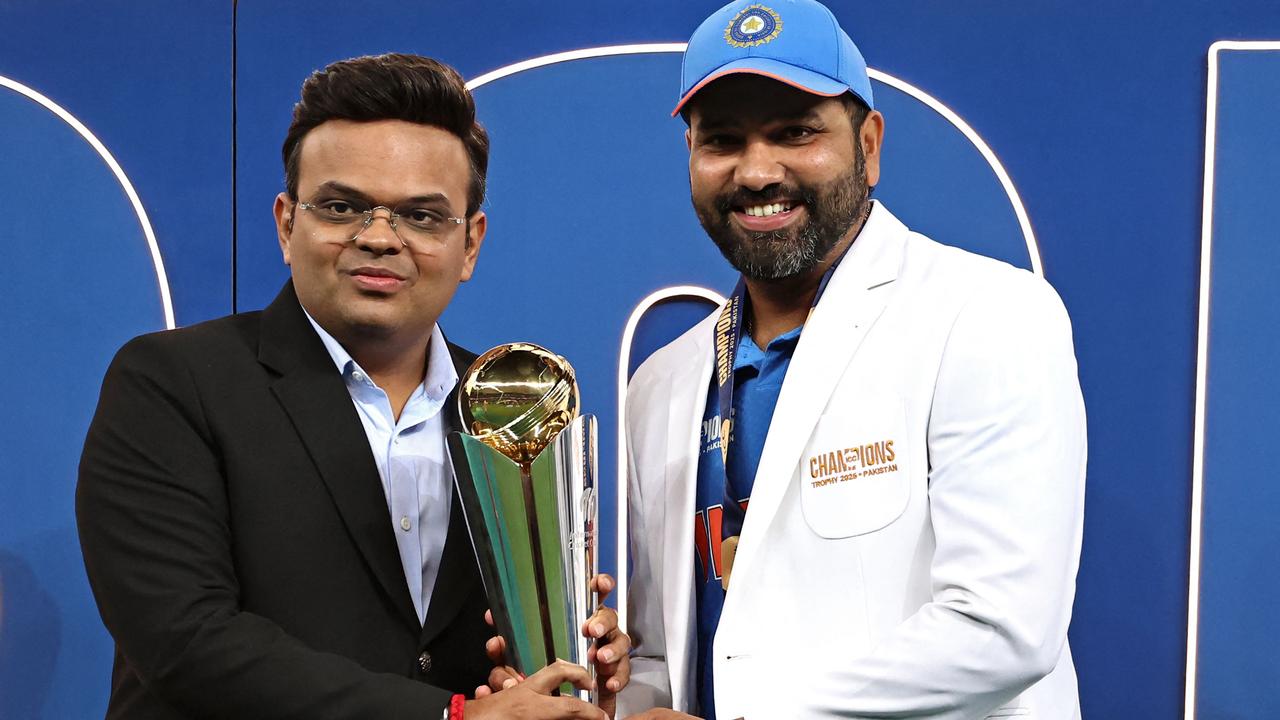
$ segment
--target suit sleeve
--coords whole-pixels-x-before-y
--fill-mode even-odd
[[[646,496],[639,469],[638,455],[642,450],[636,447],[632,438],[633,422],[655,421],[641,406],[640,394],[634,390],[642,383],[634,381],[625,425],[628,463],[628,507],[631,571],[628,592],[628,632],[634,644],[631,660],[631,674],[629,684],[618,697],[616,717],[621,718],[653,708],[670,708],[672,700],[663,628],[660,545],[653,541],[661,535],[660,524],[666,518],[649,518],[646,509],[662,505],[652,505]]]
[[[949,720],[984,717],[1051,672],[1064,654],[1081,540],[1086,454],[1085,418],[1067,314],[1049,285],[1028,275],[972,298],[953,324],[939,368],[928,429],[930,515],[937,546],[931,563],[932,600],[906,619],[879,646],[844,665],[797,674],[789,697],[810,717],[921,718]]]
[[[227,492],[216,444],[205,422],[199,393],[186,364],[160,336],[146,336],[125,345],[108,370],[81,460],[76,512],[87,571],[103,620],[125,659],[147,689],[186,716],[208,718],[438,718],[451,694],[401,676],[368,672],[350,659],[312,650],[264,617],[241,611],[236,573],[233,566]]]

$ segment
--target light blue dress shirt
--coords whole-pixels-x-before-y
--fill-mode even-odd
[[[362,423],[379,472],[404,574],[419,621],[424,623],[439,569],[449,524],[452,493],[452,473],[448,466],[444,434],[444,404],[459,379],[438,324],[433,329],[428,350],[427,372],[422,384],[411,394],[397,423],[387,395],[349,354],[346,350],[308,315],[307,316],[341,374]]]

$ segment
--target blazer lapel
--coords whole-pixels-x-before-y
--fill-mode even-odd
[[[700,325],[695,337],[694,358],[673,374],[667,387],[670,394],[665,451],[662,458],[649,456],[638,458],[638,462],[660,462],[665,466],[664,511],[664,526],[656,536],[664,543],[661,587],[673,707],[689,707],[693,690],[689,683],[691,653],[684,650],[692,647],[694,619],[694,543],[693,538],[701,423],[714,364],[709,342],[718,310]],[[671,462],[672,458],[684,458],[684,463]]]
[[[281,375],[272,383],[272,390],[291,419],[303,443],[312,458],[356,547],[402,618],[417,628],[418,621],[403,573],[381,482],[363,429],[346,388],[323,345],[303,313],[290,282],[263,313],[258,360]]]
[[[765,441],[735,561],[734,575],[745,578],[766,531],[791,482],[801,453],[859,345],[889,301],[902,259],[904,226],[876,202],[863,230],[832,278],[826,292],[807,321],[786,376]],[[732,582],[725,609],[734,597]]]
[[[451,503],[448,532],[442,554],[441,563],[420,639],[422,645],[428,644],[447,627],[462,609],[466,601],[471,598],[480,579],[475,550],[470,537],[458,494],[455,488],[451,493]],[[463,431],[457,400],[458,387],[456,385],[444,407],[444,434]],[[450,351],[460,380],[476,356],[451,344]]]

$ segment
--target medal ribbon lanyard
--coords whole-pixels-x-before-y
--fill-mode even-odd
[[[742,527],[746,512],[732,494],[729,479],[728,453],[733,423],[734,364],[749,308],[745,279],[740,277],[731,296],[723,307],[714,327],[715,364],[720,424],[720,445],[724,477],[723,506],[723,527]],[[720,548],[723,586],[727,590],[738,539],[737,535],[721,538]],[[821,278],[806,320],[816,308],[836,270],[852,246],[852,241],[836,259]]]

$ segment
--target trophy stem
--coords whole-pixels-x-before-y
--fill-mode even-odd
[[[546,664],[551,664],[556,660],[555,649],[548,595],[546,574],[534,494],[531,465],[520,464],[520,477],[525,499],[524,506],[526,510],[529,530],[534,568],[536,578],[535,585],[541,621],[541,626],[546,652]]]

